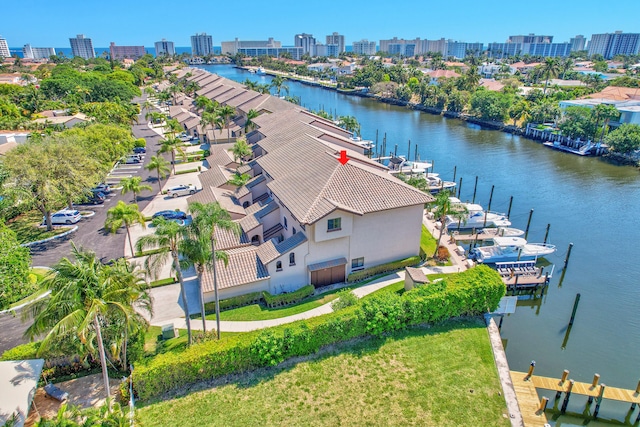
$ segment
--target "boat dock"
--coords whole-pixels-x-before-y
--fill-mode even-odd
[[[543,269],[536,267],[536,261],[517,261],[515,262],[503,262],[495,264],[496,271],[501,275],[503,281],[509,291],[531,290],[536,291],[537,289],[546,287],[553,273],[553,269],[543,275]]]
[[[480,241],[491,240],[495,237],[500,236],[500,228],[483,228],[481,231],[468,234],[461,233],[457,230],[451,231],[451,238],[456,242],[454,243],[469,241]]]
[[[565,412],[571,395],[575,394],[588,397],[587,408],[596,400],[596,405],[592,413],[593,418],[597,418],[602,400],[607,399],[631,404],[630,411],[633,411],[640,402],[640,381],[635,390],[611,387],[599,383],[600,378],[599,374],[595,374],[592,383],[584,383],[568,379],[569,371],[565,370],[560,379],[533,375],[535,362],[532,362],[529,373],[509,371],[524,421],[525,426],[543,426],[548,422],[544,412],[550,399],[546,397],[538,399],[537,389],[549,390],[556,392],[553,398],[557,400],[564,396],[561,406],[561,413]],[[640,419],[640,412],[637,417],[636,422]]]

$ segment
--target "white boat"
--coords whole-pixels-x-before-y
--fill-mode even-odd
[[[445,181],[440,178],[438,173],[426,173],[425,176],[428,184],[429,190],[432,194],[436,194],[441,191],[446,190],[452,192],[455,187],[456,187],[456,183],[451,181]]]
[[[361,147],[365,150],[365,155],[369,154],[371,151],[375,146],[371,140],[363,140],[360,136],[354,135],[350,137],[350,141],[355,144],[360,146]]]
[[[427,170],[432,167],[432,163],[427,162],[413,161],[407,161],[404,157],[400,156],[401,157],[392,157],[388,166],[390,167],[389,173],[393,174],[397,174],[401,173],[407,175],[420,175],[422,174],[427,175]]]
[[[493,237],[494,244],[490,246],[478,247],[473,249],[470,254],[470,257],[479,263],[492,264],[497,262],[524,261],[536,260],[536,259],[553,253],[557,250],[554,245],[539,243],[529,243],[524,239],[520,237]]]
[[[448,229],[472,229],[474,228],[479,229],[487,227],[509,227],[511,223],[506,215],[502,213],[489,212],[485,212],[482,206],[478,204],[464,203],[455,198],[451,198],[452,204],[452,209],[456,209],[456,205],[459,205],[467,210],[465,217],[459,220],[452,215],[447,215],[445,224]]]
[[[264,68],[262,67],[258,67],[256,70],[256,74],[259,75],[265,75],[266,73]]]

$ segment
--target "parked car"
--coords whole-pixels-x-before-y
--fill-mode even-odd
[[[92,191],[92,192],[86,199],[86,204],[93,204],[95,205],[104,203],[106,199],[106,195],[103,193],[99,191]]]
[[[91,191],[95,193],[98,192],[100,192],[106,195],[107,193],[108,195],[111,191],[111,189],[109,185],[105,183],[101,183],[92,189]]]
[[[142,154],[146,153],[146,148],[144,147],[135,147],[133,150],[134,153],[138,154]]]
[[[179,196],[195,194],[196,190],[195,186],[191,184],[186,184],[188,185],[180,185],[172,187],[170,187],[167,191],[167,195],[174,198]]]
[[[153,214],[152,218],[162,217],[163,218],[167,220],[183,220],[187,219],[187,215],[186,213],[179,210],[163,210],[165,211],[160,211]]]
[[[51,215],[52,224],[55,225],[65,224],[67,225],[74,224],[80,221],[81,217],[79,210],[73,210],[65,209],[60,211],[56,212]],[[43,217],[43,223],[46,223],[46,218]]]
[[[136,164],[141,163],[141,159],[137,156],[131,155],[125,159],[125,164]]]

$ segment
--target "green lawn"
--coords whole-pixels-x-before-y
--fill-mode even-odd
[[[424,225],[422,225],[422,231],[421,236],[420,245],[422,249],[428,257],[431,257],[434,253],[436,249],[437,239],[433,237]]]
[[[263,369],[228,378],[217,387],[201,383],[189,389],[193,391],[185,396],[151,404],[137,410],[141,426],[333,426],[337,425],[400,426],[412,425],[433,426],[509,426],[509,422],[496,371],[484,323],[478,319],[450,321],[443,325],[405,331],[380,339],[373,338],[330,346],[305,361],[288,361],[275,368]]]
[[[19,243],[27,243],[44,239],[57,235],[69,230],[71,227],[59,227],[50,232],[46,232],[46,228],[38,226],[42,223],[42,215],[38,210],[33,210],[20,215],[19,216],[8,221],[7,226],[16,233]]]

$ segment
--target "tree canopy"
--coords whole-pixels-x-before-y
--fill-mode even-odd
[[[625,123],[610,133],[605,137],[605,141],[610,147],[614,151],[626,154],[634,151],[640,149],[640,125],[634,124],[627,124]]]

